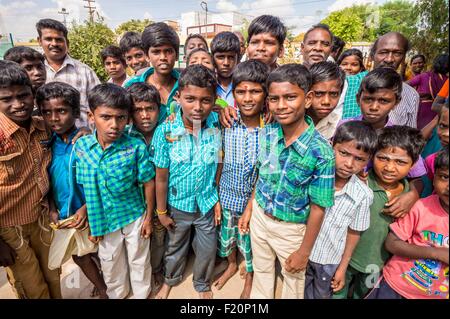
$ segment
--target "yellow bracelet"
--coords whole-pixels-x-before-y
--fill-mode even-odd
[[[160,211],[157,209],[156,208],[155,212],[158,216],[167,214],[167,209],[164,211]]]

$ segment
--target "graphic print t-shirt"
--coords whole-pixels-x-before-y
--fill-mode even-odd
[[[410,259],[397,256],[393,256],[383,269],[383,275],[390,286],[398,293],[404,297],[410,299],[449,299],[449,279],[448,275],[449,269],[449,265],[436,260],[426,259]],[[393,223],[390,226],[391,231],[402,240],[418,246],[441,247],[449,248],[449,215],[441,206],[437,195],[433,195],[418,201],[413,207],[409,214]]]

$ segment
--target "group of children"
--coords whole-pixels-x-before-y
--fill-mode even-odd
[[[438,129],[442,150],[423,160],[420,155],[426,142],[418,129],[389,124],[389,112],[401,101],[402,81],[396,71],[378,67],[363,79],[357,97],[362,116],[329,127],[328,123],[343,90],[346,73],[357,72],[338,67],[344,63],[354,65],[350,52],[337,63],[320,61],[311,65],[289,64],[278,66],[277,58],[282,56],[286,29],[278,18],[265,15],[255,19],[249,26],[247,56],[249,61],[241,62],[240,38],[230,32],[219,33],[212,42],[210,55],[207,43],[200,37],[190,37],[185,46],[188,67],[180,72],[173,69],[179,53],[179,38],[165,23],[153,23],[139,36],[127,33],[120,42],[121,49],[110,47],[101,52],[112,82],[99,85],[89,92],[89,119],[95,128],[92,133],[75,125],[80,105],[79,93],[69,85],[58,82],[48,83],[35,90],[26,71],[16,63],[0,60],[0,265],[7,267],[8,278],[18,296],[24,298],[60,298],[59,267],[70,255],[94,285],[101,298],[149,298],[153,289],[158,300],[168,298],[172,287],[182,281],[190,246],[194,249],[193,284],[201,299],[213,298],[212,287],[221,289],[238,270],[238,251],[245,261],[240,275],[246,280],[240,298],[275,298],[276,261],[281,263],[282,298],[311,299],[352,298],[448,298],[448,157],[448,101],[440,111]],[[427,166],[435,190],[431,196],[419,200],[423,185],[413,168],[418,163]],[[214,278],[217,256],[227,259],[227,269]],[[126,79],[125,62],[137,73],[132,79]],[[35,102],[42,117],[31,117]]]

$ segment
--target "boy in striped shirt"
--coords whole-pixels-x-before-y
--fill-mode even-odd
[[[345,274],[354,249],[359,239],[360,233],[369,227],[370,215],[370,208],[373,198],[373,194],[366,184],[358,178],[357,174],[361,172],[370,160],[375,150],[377,143],[377,135],[375,130],[367,123],[360,121],[352,121],[339,126],[333,141],[333,146],[336,162],[334,205],[326,209],[324,220],[310,256],[306,272],[305,293],[305,299],[330,299],[334,291],[338,291],[342,289],[345,283]]]

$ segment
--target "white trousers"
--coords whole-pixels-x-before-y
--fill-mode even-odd
[[[263,210],[254,199],[252,215],[250,222],[250,228],[251,244],[253,256],[253,266],[254,270],[253,283],[251,294],[251,299],[273,299],[275,296],[274,290],[275,286],[275,262],[277,257],[282,266],[283,284],[281,299],[303,299],[304,293],[305,271],[294,274],[287,272],[284,267],[286,259],[295,251],[299,249],[303,241],[306,225],[273,220],[269,217],[265,215]]]
[[[134,299],[143,299],[147,298],[151,291],[151,274],[152,276],[150,257],[150,240],[141,238],[140,234],[145,214],[132,223],[112,233],[106,234],[99,244],[98,254],[101,261],[101,265],[105,282],[107,286],[107,293],[110,299],[123,299],[129,295],[130,291],[130,286]]]

